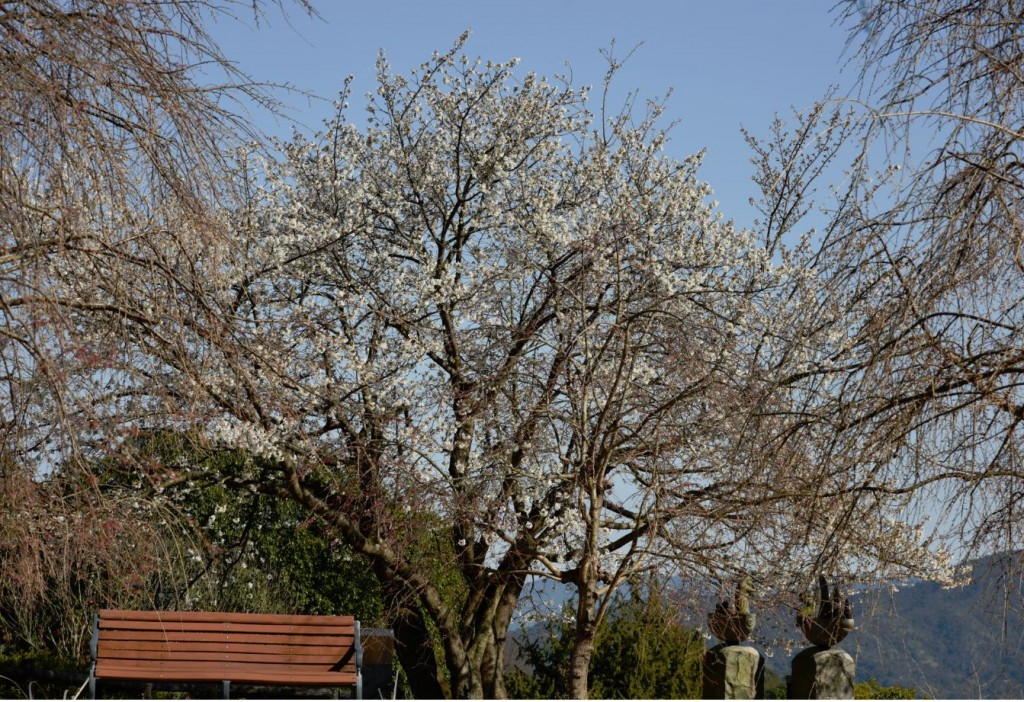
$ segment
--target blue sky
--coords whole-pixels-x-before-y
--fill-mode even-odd
[[[294,93],[280,96],[295,107],[301,129],[316,129],[331,111],[330,103],[347,75],[355,76],[352,118],[357,118],[364,93],[373,89],[374,66],[379,51],[384,50],[393,69],[402,73],[428,59],[433,51],[447,50],[465,28],[473,31],[465,53],[491,60],[521,59],[519,71],[549,75],[571,71],[576,84],[598,85],[607,67],[599,52],[614,39],[620,56],[642,42],[617,79],[620,91],[637,90],[641,98],[658,97],[673,88],[666,118],[680,122],[666,151],[678,159],[707,148],[702,177],[712,184],[724,215],[746,225],[753,215],[746,202],[753,193],[748,151],[740,133],[741,124],[756,134],[764,134],[773,115],[809,106],[833,84],[851,85],[852,69],[843,70],[847,30],[835,22],[830,0],[710,0],[621,2],[570,0],[500,2],[453,0],[386,0],[364,1],[318,0],[319,18],[309,18],[292,6],[285,17],[274,8],[258,27],[248,15],[239,22],[221,21],[211,28],[226,56],[257,80],[291,85],[325,99],[313,101]],[[287,136],[293,126],[261,113],[253,113],[254,124],[272,135]]]

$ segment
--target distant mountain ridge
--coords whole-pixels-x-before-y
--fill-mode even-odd
[[[1020,553],[984,558],[971,563],[971,583],[961,588],[944,589],[934,583],[922,582],[906,585],[893,592],[860,594],[857,599],[857,630],[841,645],[857,660],[857,678],[862,681],[874,676],[881,684],[916,687],[918,692],[938,698],[1024,698],[1024,602],[1021,584],[1011,573],[1021,573]]]
[[[1012,573],[1021,573],[1021,554],[994,556],[970,562],[971,583],[963,587],[948,589],[927,581],[907,581],[883,590],[865,590],[852,595],[857,629],[839,645],[855,658],[857,682],[874,678],[883,686],[916,687],[919,696],[928,695],[937,699],[1024,699],[1024,606],[1021,583],[1010,579]],[[792,612],[759,612],[764,632],[789,630],[796,636]],[[790,658],[800,650],[800,646],[789,654],[780,648],[769,648],[767,665],[782,676],[788,674]]]

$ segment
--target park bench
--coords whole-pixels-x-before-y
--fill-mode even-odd
[[[356,698],[362,699],[362,648],[359,622],[350,616],[321,616],[118,610],[104,609],[95,617],[92,641],[92,661],[89,683],[91,697],[95,698],[97,681],[109,680],[180,683],[203,682],[221,683],[223,698],[229,698],[231,683],[280,686],[354,687]]]

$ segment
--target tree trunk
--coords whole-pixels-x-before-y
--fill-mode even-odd
[[[591,632],[582,632],[578,629],[576,638],[570,658],[569,669],[569,699],[588,699],[589,683],[588,677],[590,663],[594,650],[596,627],[588,627]]]
[[[501,699],[506,696],[503,683],[500,656],[496,643],[493,621],[481,623],[471,638],[467,638],[465,653],[459,658],[462,662],[461,666],[454,666],[449,659],[449,670],[452,677],[452,697],[462,699]]]
[[[503,682],[503,667],[502,652],[497,641],[492,635],[486,643],[480,666],[481,670],[481,676],[484,682],[484,690],[488,699],[507,699]]]
[[[590,662],[594,651],[598,625],[595,607],[597,597],[592,588],[588,586],[590,581],[583,575],[578,586],[579,599],[577,603],[575,637],[569,663],[569,699],[587,699],[589,687],[588,675]],[[593,561],[586,558],[582,570],[584,574],[593,571]]]
[[[462,642],[466,648],[460,649],[446,639],[446,656],[452,680],[452,697],[464,698],[507,699],[507,694],[504,683],[504,664],[505,644],[509,625],[524,583],[523,575],[504,575],[500,582],[493,582],[498,578],[486,578],[490,582],[482,586],[485,592],[478,598],[471,596],[476,608],[472,624],[463,621]],[[514,563],[514,571],[523,572],[523,563]]]
[[[479,671],[473,668],[467,656],[464,663],[461,667],[449,666],[451,677],[451,697],[455,699],[484,699],[482,680]]]

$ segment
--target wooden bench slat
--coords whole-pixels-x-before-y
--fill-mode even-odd
[[[232,683],[301,685],[314,686],[351,686],[356,684],[356,674],[347,672],[330,673],[314,672],[305,672],[300,675],[257,670],[243,671],[231,671],[230,676],[225,676],[223,669],[203,669],[187,668],[155,671],[151,669],[127,668],[119,666],[108,665],[103,667],[102,673],[98,670],[97,677],[124,680],[180,682],[219,682],[228,678]]]
[[[185,673],[204,670],[211,671],[216,670],[225,679],[235,679],[235,675],[243,673],[250,674],[262,673],[277,674],[291,674],[299,677],[308,674],[341,674],[354,672],[341,669],[332,670],[332,664],[306,664],[291,662],[257,662],[212,660],[208,661],[154,660],[141,660],[118,659],[104,661],[97,665],[97,675],[102,677],[102,673],[113,667],[120,669],[131,669],[156,673],[180,672]]]
[[[118,621],[100,619],[100,631],[109,630],[167,631],[183,632],[233,633],[235,632],[293,634],[350,635],[354,635],[354,627],[346,626],[324,626],[284,624],[266,624],[242,622],[198,622],[176,621],[138,621],[134,620]]]
[[[297,655],[292,653],[213,651],[137,651],[123,649],[105,653],[107,660],[183,661],[264,662],[270,664],[278,663],[303,664],[315,664],[321,667],[337,664],[344,660],[344,654]]]
[[[100,621],[151,621],[170,622],[174,621],[187,622],[238,622],[264,624],[322,625],[324,624],[354,627],[356,617],[349,615],[296,615],[174,611],[122,610],[103,609],[99,613]]]
[[[191,651],[196,652],[226,652],[249,653],[265,652],[269,654],[282,655],[294,654],[300,656],[331,655],[341,656],[351,649],[351,645],[337,645],[336,641],[329,645],[320,645],[266,644],[246,642],[145,641],[114,641],[104,640],[99,643],[98,648],[101,655],[112,655],[116,657],[122,651],[138,652],[142,655],[156,651],[181,652]]]
[[[160,631],[102,630],[101,641],[181,641],[263,643],[269,644],[320,645],[329,645],[334,644],[351,645],[354,635],[333,636],[290,634],[256,634],[240,632],[224,633],[216,633]]]

